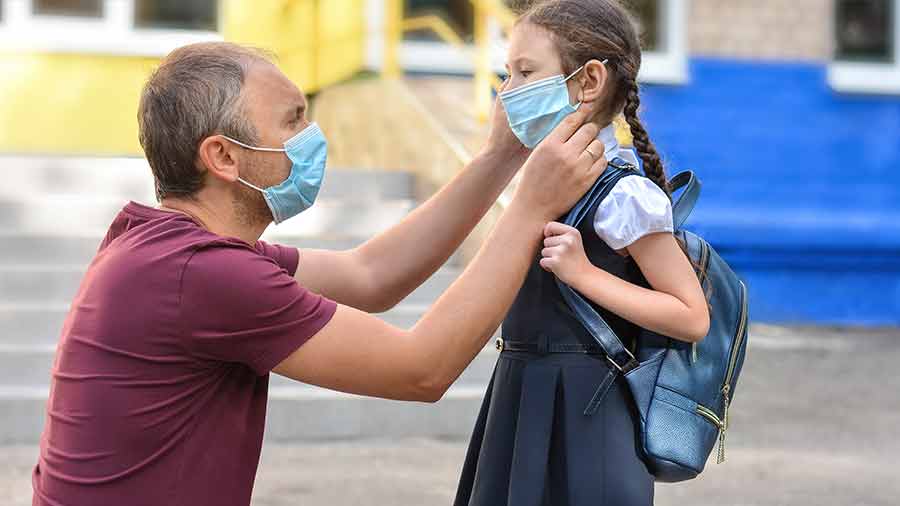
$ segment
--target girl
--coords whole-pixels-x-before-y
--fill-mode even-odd
[[[547,224],[541,257],[536,259],[505,321],[497,345],[501,352],[470,442],[455,502],[456,506],[596,505],[633,506],[653,504],[654,480],[640,457],[637,414],[627,386],[620,374],[605,395],[594,395],[611,365],[565,304],[554,280],[554,275],[586,296],[635,356],[641,328],[687,342],[697,342],[705,336],[710,325],[706,299],[691,262],[674,236],[671,198],[661,160],[637,115],[640,102],[637,79],[641,58],[638,36],[626,11],[614,0],[545,0],[526,10],[511,33],[508,61],[509,78],[501,95],[512,130],[531,149],[570,112],[587,103],[599,111],[594,120],[601,129],[599,137],[605,144],[605,156],[610,164],[642,166],[643,171],[621,178],[578,229],[555,223]],[[622,113],[629,124],[640,161],[629,150],[619,149],[612,120]]]

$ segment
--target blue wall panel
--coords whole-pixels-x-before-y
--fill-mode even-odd
[[[690,83],[682,86],[644,86],[642,116],[654,142],[665,159],[669,175],[692,168],[703,180],[703,194],[687,226],[707,238],[746,280],[750,289],[752,318],[756,321],[879,324],[900,324],[900,97],[865,96],[836,93],[827,84],[825,64],[750,62],[695,58],[690,65]]]

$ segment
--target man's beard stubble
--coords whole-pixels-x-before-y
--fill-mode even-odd
[[[242,225],[253,227],[260,226],[264,228],[274,220],[273,216],[262,193],[243,184],[236,184],[234,188],[232,200],[235,215]],[[259,165],[251,162],[247,167],[244,179],[265,189],[268,185],[260,185],[256,182],[261,180],[260,175],[261,171]]]

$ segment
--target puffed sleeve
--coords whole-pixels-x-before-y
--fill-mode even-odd
[[[645,235],[656,232],[672,232],[674,229],[671,203],[667,195],[651,180],[638,174],[621,178],[615,185],[605,199],[600,204],[594,217],[594,228],[599,237],[613,249],[618,250],[626,247]]]

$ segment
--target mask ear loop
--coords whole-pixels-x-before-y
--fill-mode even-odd
[[[245,148],[258,151],[275,152],[285,152],[285,149],[260,147],[251,146],[242,142],[225,135],[220,134],[220,136],[236,144]],[[241,183],[253,189],[265,194],[265,190],[251,183],[238,176],[237,180]]]
[[[563,80],[563,84],[569,80],[573,77],[579,72],[586,66],[586,64],[581,66],[570,74],[570,75]],[[574,107],[576,111],[580,108],[583,103],[583,101],[579,101],[578,105]],[[601,60],[601,64],[606,65],[604,64],[608,63],[608,59]]]
[[[280,148],[258,147],[249,145],[237,140],[223,134],[218,134],[222,137],[236,144],[245,148],[258,151],[273,152],[286,152],[286,148]]]

